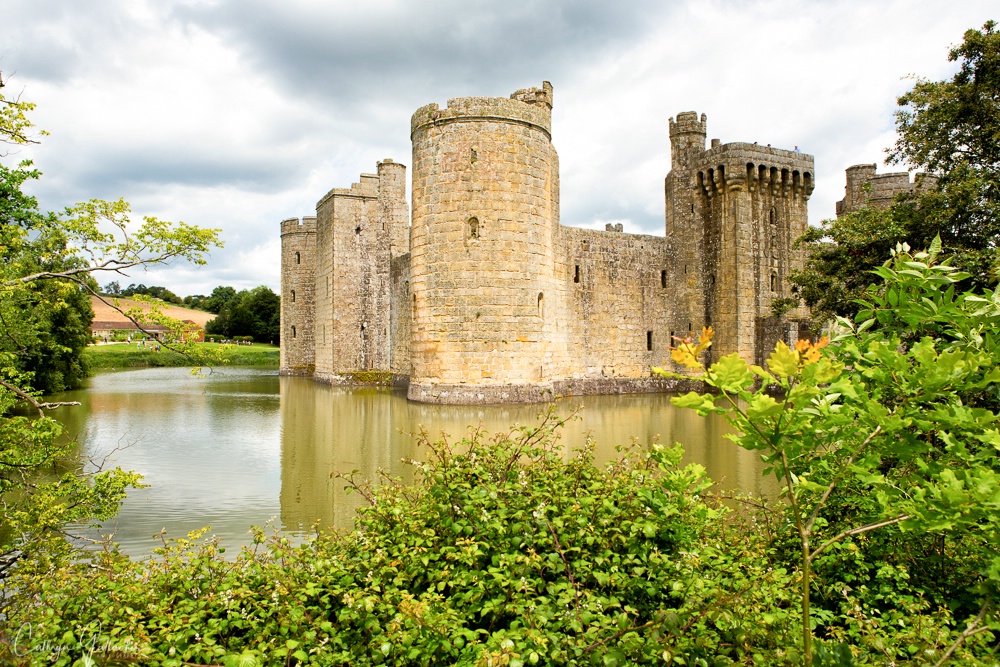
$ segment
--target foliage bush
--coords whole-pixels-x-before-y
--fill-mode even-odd
[[[568,458],[557,441],[558,421],[551,415],[540,425],[489,438],[479,431],[456,443],[426,441],[427,461],[415,463],[420,481],[409,487],[389,478],[377,489],[348,475],[342,478],[370,501],[350,535],[323,535],[295,548],[283,537],[256,536],[257,545],[228,562],[216,541],[196,543],[197,536],[168,543],[152,562],[133,563],[110,550],[55,573],[23,573],[17,584],[32,602],[12,612],[6,641],[7,659],[68,665],[91,652],[162,664],[352,664],[498,664],[660,664],[723,665],[751,661],[754,654],[790,661],[796,617],[788,595],[793,575],[769,563],[767,542],[706,494],[710,483],[699,465],[679,466],[681,451],[668,448],[624,452],[622,459],[603,468],[593,465],[591,446]]]
[[[710,345],[711,329],[704,330],[700,341],[685,341],[672,353],[675,361],[699,372],[706,383],[720,394],[691,392],[672,401],[703,414],[724,413],[740,432],[732,438],[742,447],[758,452],[783,487],[785,543],[775,542],[780,559],[798,570],[805,665],[812,664],[812,631],[848,642],[857,652],[877,648],[887,660],[900,661],[926,650],[935,614],[942,629],[956,622],[968,625],[952,644],[930,652],[939,665],[975,635],[992,637],[999,624],[995,612],[1000,590],[1000,469],[996,456],[1000,448],[1000,344],[1000,296],[994,292],[956,294],[955,286],[969,276],[938,260],[941,242],[936,238],[928,252],[913,254],[902,244],[877,272],[885,283],[870,288],[855,322],[840,319],[840,332],[832,345],[799,341],[793,349],[780,342],[764,367],[747,365],[737,354],[725,356],[705,370],[699,358]],[[924,642],[898,641],[905,633],[885,633],[887,622],[912,628],[916,619],[928,624]]]

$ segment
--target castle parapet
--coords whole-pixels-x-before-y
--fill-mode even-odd
[[[281,221],[281,235],[301,233],[316,233],[316,216],[306,216],[301,219],[297,218],[291,218]]]
[[[543,87],[517,90],[510,98],[488,97],[465,97],[450,99],[446,108],[441,109],[437,103],[432,103],[419,108],[411,117],[411,139],[420,128],[429,125],[442,125],[455,122],[493,120],[512,121],[540,129],[551,139],[552,85],[543,81]]]
[[[797,199],[808,199],[814,188],[814,160],[812,156],[796,151],[748,143],[729,143],[715,146],[704,153],[698,161],[697,170],[694,174],[696,185],[706,195],[710,197],[726,189],[734,190],[747,189],[760,192],[769,191],[772,196],[792,196]]]
[[[676,119],[672,117],[669,120],[669,135],[671,138],[685,134],[696,134],[705,137],[707,130],[707,116],[703,113],[699,119],[697,112],[692,111],[687,112],[681,112],[677,114]]]
[[[885,208],[891,205],[898,195],[933,188],[938,180],[934,177],[918,173],[912,182],[908,172],[897,172],[878,175],[876,164],[859,164],[847,168],[846,175],[845,198],[835,204],[837,217],[865,206]]]

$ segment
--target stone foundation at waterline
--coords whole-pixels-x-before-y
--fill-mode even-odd
[[[600,231],[560,225],[559,161],[551,139],[552,86],[518,90],[508,98],[464,97],[422,107],[412,115],[412,206],[405,198],[405,166],[387,158],[350,188],[333,189],[318,202],[316,218],[282,221],[282,373],[310,373],[321,382],[356,384],[368,377],[407,386],[410,400],[459,404],[540,402],[557,395],[678,390],[685,382],[652,377],[651,366],[668,365],[671,340],[712,325],[717,330],[712,358],[734,352],[756,363],[780,336],[792,342],[807,313],[799,308],[778,321],[771,317],[771,301],[791,295],[787,276],[802,265],[802,254],[791,246],[807,225],[807,202],[813,188],[813,157],[798,152],[744,143],[706,145],[706,116],[684,111],[670,120],[671,170],[665,181],[665,236],[625,234],[617,224]]]

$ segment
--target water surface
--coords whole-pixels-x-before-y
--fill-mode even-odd
[[[345,494],[343,480],[331,478],[332,471],[357,471],[360,477],[376,478],[380,469],[411,480],[410,468],[400,460],[426,456],[415,435],[422,428],[437,438],[444,432],[457,440],[473,425],[490,431],[507,430],[512,424],[535,425],[546,406],[444,406],[409,403],[402,392],[381,389],[331,387],[297,377],[280,377],[272,370],[226,368],[198,378],[180,367],[102,374],[90,379],[86,388],[61,395],[59,400],[80,400],[82,406],[62,409],[58,415],[81,445],[81,454],[93,462],[106,458],[113,464],[142,473],[149,487],[131,491],[116,519],[103,525],[130,554],[142,557],[158,545],[161,528],[174,538],[208,525],[230,548],[249,543],[249,527],[267,523],[287,531],[308,531],[314,523],[349,529],[355,509],[363,500],[356,494]],[[680,442],[685,448],[685,460],[700,462],[723,488],[767,492],[758,457],[723,438],[729,427],[719,417],[701,418],[692,411],[675,409],[664,394],[574,397],[557,402],[558,414],[579,413],[563,430],[562,441],[567,448],[579,447],[590,434],[597,444],[596,457],[600,462],[615,458],[618,445]]]

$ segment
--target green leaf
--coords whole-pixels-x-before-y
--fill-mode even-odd
[[[767,361],[767,365],[770,371],[779,377],[786,378],[795,374],[798,369],[798,354],[792,350],[784,343],[779,341]]]
[[[711,366],[706,375],[706,382],[728,393],[736,393],[748,385],[753,381],[753,376],[747,363],[736,353],[725,356]]]

